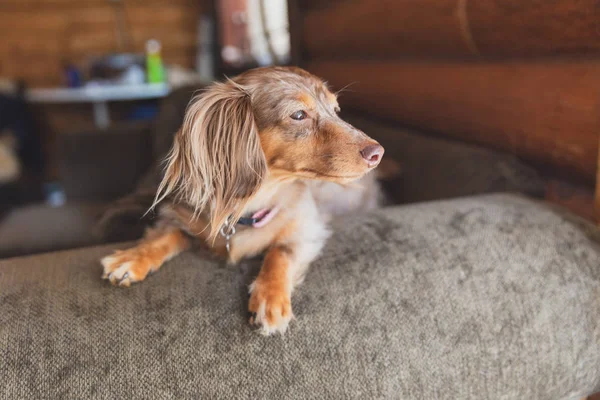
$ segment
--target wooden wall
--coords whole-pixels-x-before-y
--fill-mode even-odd
[[[118,50],[117,23],[113,2],[106,0],[0,0],[0,78],[23,78],[29,86],[35,87],[59,85],[63,82],[62,69],[63,62],[81,62],[94,55],[101,55]],[[163,42],[163,56],[167,62],[192,67],[194,62],[198,19],[201,11],[203,0],[124,0],[125,10],[131,38],[132,51],[143,52],[145,41],[153,37]]]
[[[313,0],[299,0],[305,6],[303,44],[307,54],[313,58],[354,58],[358,56],[367,56],[386,59],[402,57],[437,58],[500,57],[520,57],[595,54],[600,53],[600,32],[598,25],[600,10],[597,0],[434,0],[400,1],[341,0],[317,2]]]
[[[596,0],[531,0],[436,0],[402,1],[337,0],[326,2],[311,0],[297,0],[298,16],[294,29],[301,65],[328,80],[337,89],[354,82],[351,89],[343,94],[341,103],[370,114],[441,134],[510,151],[526,159],[547,166],[570,178],[593,184],[596,175],[600,129],[600,35],[597,22],[600,18],[600,9]]]

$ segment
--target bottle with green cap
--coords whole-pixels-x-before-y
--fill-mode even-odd
[[[165,81],[165,72],[160,52],[161,52],[161,45],[159,41],[153,39],[147,41],[146,46],[146,57],[147,79],[148,83],[161,83]]]

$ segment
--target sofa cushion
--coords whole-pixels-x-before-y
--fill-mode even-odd
[[[536,197],[543,197],[545,189],[545,182],[535,169],[511,154],[481,146],[437,136],[387,122],[351,115],[347,120],[380,142],[387,149],[385,158],[392,157],[402,164],[402,173],[397,178],[384,183],[384,187],[396,203],[411,203],[489,193],[506,192],[520,193]]]
[[[90,203],[69,203],[60,207],[51,207],[45,204],[33,204],[13,209],[0,220],[0,258],[10,257],[56,250],[87,246],[98,243],[98,240],[94,233],[94,229],[97,217],[103,208],[102,204]]]
[[[293,297],[296,318],[285,337],[262,337],[246,323],[247,288],[261,263],[257,260],[230,267],[197,251],[178,256],[147,280],[128,289],[114,288],[101,280],[98,259],[114,248],[109,246],[43,255],[0,262],[0,398],[325,398],[552,399],[581,397],[600,388],[600,252],[597,229],[543,204],[512,195],[489,195],[386,209],[334,222],[335,233]]]

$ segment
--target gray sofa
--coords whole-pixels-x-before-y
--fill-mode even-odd
[[[379,398],[434,399],[577,399],[600,389],[600,233],[595,227],[542,203],[516,195],[496,194],[393,207],[335,222],[335,233],[293,297],[296,318],[285,337],[261,337],[248,325],[246,312],[247,288],[261,262],[255,259],[230,267],[200,252],[184,254],[168,263],[160,272],[130,289],[113,288],[100,278],[99,257],[127,243],[0,261],[0,399],[67,399],[262,398],[366,399]]]

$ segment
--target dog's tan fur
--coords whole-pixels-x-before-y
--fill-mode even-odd
[[[200,240],[233,262],[267,251],[262,269],[250,289],[249,309],[253,314],[251,321],[261,326],[261,331],[266,334],[285,331],[292,317],[291,296],[293,288],[302,281],[310,262],[319,254],[329,234],[327,224],[330,216],[377,207],[379,189],[373,174],[367,174],[380,160],[383,150],[376,142],[338,117],[339,106],[336,97],[321,80],[298,68],[273,67],[252,70],[224,83],[215,84],[192,101],[188,108],[183,126],[176,136],[155,201],[160,217],[159,225],[137,247],[103,258],[104,277],[115,285],[126,286],[143,279],[170,258],[187,249],[193,240]],[[236,222],[239,217],[257,210],[276,207],[280,210],[272,221],[260,228],[238,226],[228,254],[219,230],[228,217]],[[375,162],[367,162],[360,151],[369,146],[376,146],[379,152]],[[306,119],[291,118],[299,111],[303,111]]]
[[[146,278],[149,274],[157,271],[162,265],[166,261],[188,248],[190,244],[189,241],[182,231],[175,229],[160,231],[149,231],[146,236],[145,240],[136,247],[123,251],[117,251],[111,256],[106,257],[102,259],[102,264],[104,268],[103,278],[109,279],[111,283],[126,287],[129,287],[132,282],[137,282]]]

